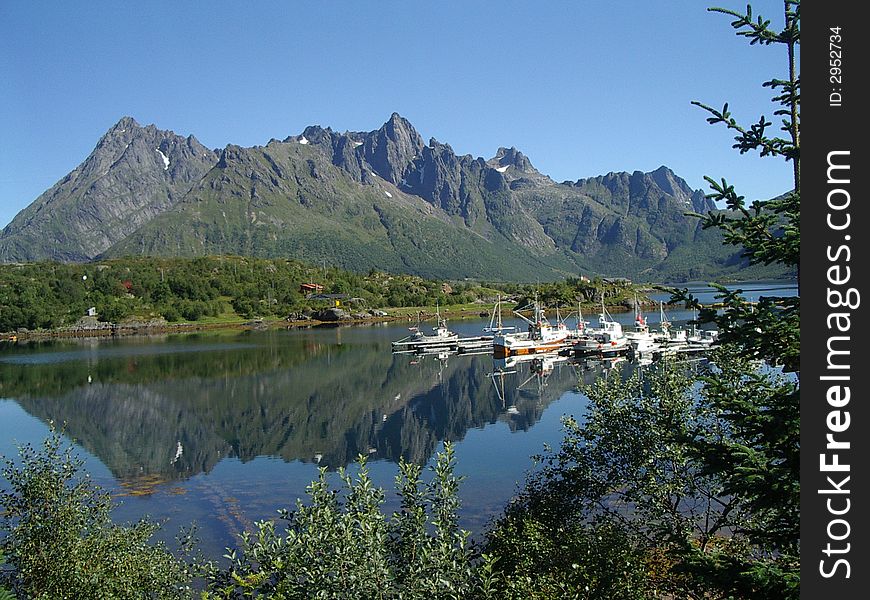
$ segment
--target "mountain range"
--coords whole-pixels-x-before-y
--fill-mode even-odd
[[[746,266],[736,249],[723,246],[719,232],[701,229],[699,220],[684,213],[716,210],[715,205],[664,165],[652,172],[622,172],[558,183],[538,171],[517,148],[500,148],[490,160],[457,154],[450,146],[431,138],[427,144],[409,121],[395,113],[377,131],[340,133],[314,125],[299,134],[252,147],[229,145],[221,150],[209,150],[192,136],[184,137],[125,117],[106,132],[86,160],[22,211],[0,233],[0,262],[47,260],[84,261],[129,255],[191,256],[229,254],[269,257],[284,256],[361,271],[375,269],[433,277],[528,281],[553,279],[565,275],[600,274],[675,281],[739,273]]]

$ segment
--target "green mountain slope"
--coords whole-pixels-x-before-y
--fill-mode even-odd
[[[316,146],[288,142],[272,142],[264,147],[248,149],[232,146],[225,149],[216,167],[176,206],[157,217],[108,251],[107,256],[138,254],[170,254],[180,256],[235,254],[267,257],[294,256],[312,263],[322,262],[359,271],[375,268],[445,278],[469,276],[499,279],[533,279],[542,269],[551,277],[559,270],[570,274],[577,265],[562,254],[538,255],[523,250],[491,226],[482,232],[472,230],[417,196],[406,194],[388,182],[371,174],[365,183],[355,181]]]
[[[313,125],[300,135],[250,148],[229,145],[219,153],[206,150],[192,138],[184,138],[124,119],[107,133],[86,162],[26,209],[0,234],[0,260],[8,262],[47,258],[77,261],[127,255],[195,256],[221,254],[293,258],[361,271],[373,268],[439,278],[476,278],[526,281],[547,280],[580,273],[674,280],[738,274],[745,265],[721,240],[717,233],[699,230],[698,221],[684,213],[712,210],[713,205],[664,166],[650,173],[619,173],[558,184],[536,170],[527,157],[514,148],[502,148],[489,160],[456,154],[449,145],[431,139],[426,145],[411,124],[396,113],[377,131],[339,133]],[[783,275],[761,268],[758,276]]]

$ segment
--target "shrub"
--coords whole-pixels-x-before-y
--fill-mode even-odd
[[[459,529],[457,520],[459,479],[454,476],[453,447],[447,442],[444,452],[438,455],[433,480],[425,484],[420,481],[420,467],[402,461],[396,483],[402,506],[401,511],[387,517],[381,510],[385,492],[372,484],[364,456],[359,456],[359,470],[355,479],[342,469],[339,473],[344,486],[341,491],[330,489],[324,468],[308,489],[310,504],[299,502],[295,512],[279,511],[285,526],[280,533],[273,521],[259,522],[255,534],[243,534],[239,552],[228,550],[231,567],[211,573],[207,598],[236,598],[262,595],[271,598],[407,598],[411,599],[488,597],[492,595],[491,559],[476,556],[468,540],[468,532]]]
[[[61,435],[53,430],[38,452],[29,444],[19,448],[20,464],[4,457],[3,476],[7,485],[0,493],[3,514],[0,528],[5,534],[0,546],[9,570],[4,572],[2,586],[13,589],[20,597],[47,599],[179,598],[188,596],[192,572],[185,563],[177,559],[161,544],[148,544],[158,526],[145,520],[129,526],[114,525],[111,521],[112,502],[110,496],[93,483],[82,468],[83,461],[72,453],[72,447],[63,448]]]

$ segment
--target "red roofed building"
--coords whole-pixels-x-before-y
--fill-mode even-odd
[[[320,293],[323,291],[323,286],[319,284],[313,283],[302,283],[300,286],[299,291],[301,294]]]

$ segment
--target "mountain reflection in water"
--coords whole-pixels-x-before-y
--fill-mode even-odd
[[[489,441],[476,452],[458,452],[459,470],[469,475],[468,490],[478,489],[479,498],[464,499],[465,510],[480,513],[479,522],[503,506],[531,463],[528,457],[542,449],[542,442],[559,443],[558,417],[552,419],[542,440],[531,439],[516,448],[518,464],[506,464],[486,453],[513,434],[530,430],[552,403],[577,390],[580,380],[591,381],[611,364],[573,365],[561,358],[501,362],[488,355],[392,355],[389,342],[402,330],[398,326],[204,334],[109,340],[72,340],[0,348],[0,397],[10,399],[37,420],[64,423],[66,434],[104,465],[116,481],[116,494],[125,496],[127,514],[135,516],[137,510],[163,515],[161,507],[138,508],[139,497],[159,493],[171,513],[187,502],[210,503],[226,531],[234,534],[250,526],[251,519],[280,507],[261,483],[253,483],[239,470],[238,486],[221,478],[203,479],[221,464],[260,464],[264,456],[285,463],[309,463],[311,470],[299,476],[311,481],[315,464],[332,470],[352,463],[360,453],[377,462],[396,463],[400,458],[420,464],[429,462],[443,440],[462,441],[473,430],[488,430]],[[500,478],[497,493],[487,478]],[[11,441],[14,432],[5,430],[3,438]],[[214,536],[226,544],[226,534]],[[572,411],[583,408],[573,400]],[[256,505],[253,516],[244,512]]]

